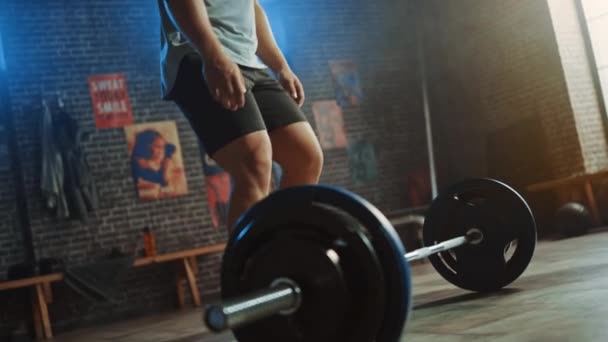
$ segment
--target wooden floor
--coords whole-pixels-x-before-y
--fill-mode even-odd
[[[413,269],[414,299],[415,307],[402,341],[501,341],[608,341],[608,233],[603,232],[572,239],[540,243],[532,263],[526,273],[510,287],[497,294],[482,296],[455,288],[440,278],[428,264],[416,265]],[[202,326],[199,309],[186,312],[157,316],[59,335],[54,341],[61,342],[85,341],[90,342],[218,342],[233,341],[230,334],[210,335]]]

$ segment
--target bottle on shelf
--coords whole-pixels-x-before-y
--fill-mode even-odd
[[[146,257],[155,256],[156,254],[156,242],[154,234],[147,225],[143,230],[145,255]]]

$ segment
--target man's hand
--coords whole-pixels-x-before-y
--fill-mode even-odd
[[[282,71],[277,74],[279,81],[283,87],[297,103],[300,108],[303,104],[305,99],[304,89],[300,81],[296,75],[289,69]]]
[[[246,89],[243,77],[237,64],[232,61],[226,56],[222,56],[214,60],[205,61],[203,72],[210,92],[213,98],[225,108],[230,110],[235,111],[243,107],[245,103],[245,97]]]

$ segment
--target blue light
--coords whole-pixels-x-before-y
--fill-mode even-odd
[[[280,1],[272,0],[260,0],[260,4],[264,10],[268,18],[272,32],[276,42],[280,49],[287,59],[289,59],[289,54],[287,40],[287,31],[285,26],[284,17],[282,13],[283,9],[280,7],[281,3]]]
[[[244,238],[244,236],[248,233],[251,228],[251,226],[253,222],[251,222],[242,230],[241,231],[237,237],[237,241],[239,241]]]
[[[2,34],[0,31],[0,71],[2,71],[6,70],[6,65],[4,56],[4,52],[2,38]]]

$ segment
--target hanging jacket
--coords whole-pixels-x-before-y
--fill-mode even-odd
[[[47,152],[57,151],[60,157],[60,162],[54,157],[45,156],[43,145],[43,161],[52,161],[51,169],[61,173],[59,177],[62,181],[61,191],[56,192],[62,201],[67,202],[67,211],[57,211],[57,216],[79,219],[83,222],[87,221],[89,212],[98,209],[98,196],[97,189],[84,153],[81,146],[84,134],[74,119],[60,105],[50,113],[50,129],[52,138],[47,139],[52,146]]]
[[[43,101],[43,110],[41,124],[41,144],[42,152],[41,175],[40,184],[45,207],[54,212],[57,217],[65,218],[69,216],[69,211],[63,188],[64,184],[64,171],[62,157],[59,151],[55,139],[52,116],[47,101]]]
[[[55,132],[55,136],[62,158],[64,166],[64,190],[70,211],[70,217],[79,219],[85,223],[88,218],[88,212],[97,209],[98,205],[98,201],[97,190],[84,153],[81,146],[83,138],[83,133],[74,119],[60,107],[53,112],[53,124]]]

